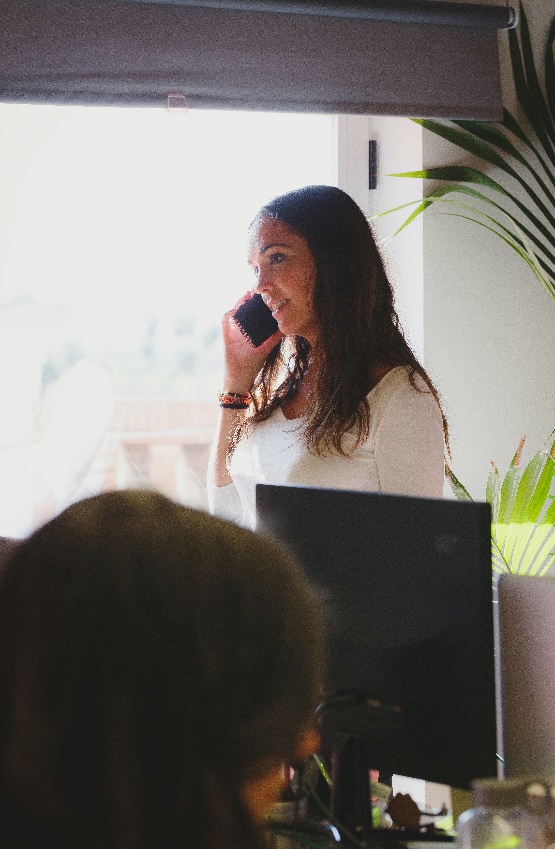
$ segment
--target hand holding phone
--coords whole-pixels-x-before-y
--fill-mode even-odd
[[[243,334],[256,349],[261,345],[275,333],[278,328],[278,323],[273,317],[271,311],[264,302],[260,294],[255,294],[238,308],[233,318],[241,330]]]

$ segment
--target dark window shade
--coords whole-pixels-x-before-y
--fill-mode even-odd
[[[409,23],[393,20],[216,8],[226,3],[215,0],[210,8],[187,4],[187,0],[153,3],[101,0],[0,0],[0,99],[6,102],[28,102],[144,106],[167,106],[169,94],[182,95],[189,107],[248,109],[309,112],[377,114],[498,120],[501,116],[497,31],[493,19],[474,27],[466,18],[463,23]],[[451,4],[460,11],[472,4]]]
[[[140,2],[170,4],[194,7],[257,11],[357,19],[362,20],[387,20],[396,22],[470,26],[475,27],[509,28],[516,25],[518,16],[516,9],[507,5],[486,5],[482,3],[466,2],[445,2],[445,0],[128,0],[128,2]]]

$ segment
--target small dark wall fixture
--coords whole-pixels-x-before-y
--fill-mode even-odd
[[[368,187],[371,191],[377,188],[377,141],[372,138],[369,142],[368,171]]]

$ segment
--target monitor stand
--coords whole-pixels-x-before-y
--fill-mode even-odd
[[[454,838],[442,832],[427,831],[421,828],[386,828],[374,826],[369,774],[370,752],[379,751],[378,762],[395,763],[400,749],[402,714],[397,706],[383,704],[361,693],[336,693],[321,706],[319,713],[324,749],[331,758],[331,775],[330,786],[325,788],[325,800],[317,787],[318,777],[305,775],[301,782],[306,799],[319,803],[310,806],[307,813],[285,819],[275,819],[268,824],[272,832],[291,838],[292,845],[337,845],[391,849],[398,847],[404,849],[414,842],[453,844]]]

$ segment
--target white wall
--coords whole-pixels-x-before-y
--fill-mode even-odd
[[[506,469],[522,435],[527,435],[526,460],[541,447],[555,426],[555,301],[545,292],[524,263],[496,237],[474,224],[444,215],[428,215],[424,223],[424,334],[427,365],[443,393],[451,430],[454,470],[475,498],[483,498],[490,461],[494,460],[503,473]],[[424,166],[444,164],[463,158],[459,150],[429,133],[423,132]],[[526,4],[536,46],[543,48],[548,23],[555,13],[555,6],[542,0],[527,0]],[[505,102],[510,104],[511,86],[502,35],[501,48]]]
[[[454,471],[476,499],[483,499],[491,460],[504,473],[522,436],[527,435],[524,462],[540,449],[555,426],[555,301],[545,292],[522,261],[496,237],[477,225],[445,215],[430,212],[384,247],[396,289],[400,315],[412,344],[441,392],[450,428]],[[338,184],[353,196],[369,216],[423,195],[420,181],[387,177],[389,173],[448,163],[468,161],[459,149],[422,130],[407,119],[351,117],[338,120],[339,169]],[[538,55],[544,44],[549,22],[555,13],[555,6],[542,0],[527,0],[527,11]],[[367,188],[367,138],[378,139],[378,189],[370,193]],[[504,36],[499,38],[505,104],[512,104],[512,84]],[[408,211],[376,220],[378,236],[387,240]]]
[[[420,169],[422,162],[422,129],[407,118],[392,117],[340,116],[337,122],[338,165],[337,184],[354,198],[366,214],[371,218],[381,211],[399,206],[422,196],[423,185],[421,180],[395,178],[386,175]],[[393,240],[393,235],[410,210],[396,213],[372,221],[395,291],[397,309],[408,340],[419,358],[424,359],[423,267],[422,220],[418,220]],[[368,139],[375,139],[377,143],[377,189],[368,190]]]

